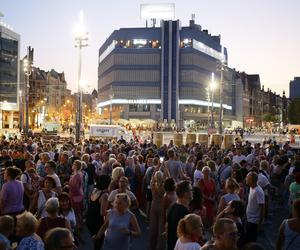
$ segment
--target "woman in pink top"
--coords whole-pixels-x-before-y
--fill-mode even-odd
[[[72,166],[72,169],[73,173],[69,181],[69,192],[72,203],[72,206],[74,210],[77,219],[77,223],[75,223],[79,226],[82,225],[83,221],[82,221],[83,201],[84,197],[83,188],[83,175],[81,171],[82,165],[81,161],[79,160],[75,160]]]

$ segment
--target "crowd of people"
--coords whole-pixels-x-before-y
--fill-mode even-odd
[[[264,221],[269,217],[270,201],[274,200],[283,206],[288,207],[289,211],[278,230],[278,240],[273,239],[276,249],[295,250],[300,248],[300,154],[292,150],[288,143],[282,146],[271,140],[255,144],[237,141],[229,149],[222,149],[217,145],[202,145],[195,143],[189,145],[175,146],[172,141],[158,148],[150,139],[143,142],[136,140],[85,140],[77,144],[70,142],[58,146],[52,142],[44,144],[39,138],[18,139],[14,138],[0,140],[1,187],[0,196],[0,249],[40,250],[73,249],[86,243],[81,234],[84,227],[88,228],[95,249],[112,250],[131,250],[131,239],[145,233],[141,231],[138,218],[142,218],[149,226],[147,249],[156,250],[206,250],[265,249],[263,245],[257,243],[257,238],[264,227]]]

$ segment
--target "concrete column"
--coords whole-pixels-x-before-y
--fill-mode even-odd
[[[10,110],[8,119],[9,121],[9,128],[13,128],[13,119],[14,113],[15,112],[11,111]]]

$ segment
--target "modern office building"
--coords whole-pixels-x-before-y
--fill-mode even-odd
[[[19,64],[20,38],[19,34],[15,33],[9,26],[2,22],[0,22],[0,128],[12,128],[18,126],[19,114],[18,115],[19,107],[18,93],[19,87]]]
[[[161,122],[173,122],[181,127],[186,123],[196,122],[202,126],[207,126],[210,117],[209,112],[212,101],[212,94],[210,88],[213,74],[218,86],[214,91],[213,97],[214,115],[214,120],[218,122],[218,116],[220,104],[220,97],[219,92],[221,73],[220,69],[222,64],[224,65],[222,90],[223,108],[223,118],[225,125],[236,119],[235,82],[236,78],[233,70],[227,68],[227,50],[220,44],[220,36],[209,35],[208,30],[204,30],[192,20],[188,27],[182,27],[180,21],[162,21],[160,27],[130,28],[122,28],[113,32],[99,49],[98,80],[98,107],[100,113],[109,111],[111,106],[116,119],[149,119]]]
[[[290,99],[300,98],[300,77],[294,77],[294,80],[290,81],[290,86],[289,84],[290,92]]]

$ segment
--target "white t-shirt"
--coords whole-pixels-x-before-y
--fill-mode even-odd
[[[194,242],[182,243],[180,239],[181,238],[179,238],[176,243],[174,250],[200,250],[201,248],[201,247],[198,243]]]
[[[194,187],[198,186],[198,182],[202,179],[204,179],[204,178],[203,174],[201,170],[196,169],[194,173],[193,180],[193,185]]]
[[[265,187],[270,184],[269,180],[268,179],[264,174],[260,173],[258,175],[258,179],[257,183],[263,190],[265,195],[268,195],[268,189]]]
[[[32,187],[30,175],[26,172],[26,171],[22,173],[20,179],[23,184],[30,190],[32,190]]]
[[[235,155],[232,160],[233,164],[236,163],[240,163],[242,160],[246,160],[246,156],[244,155],[239,155],[241,156]]]
[[[54,179],[56,184],[56,187],[61,187],[61,183],[59,177],[58,178],[57,174],[53,173],[55,174],[50,175],[46,175]]]
[[[118,189],[114,190],[110,193],[110,194],[108,198],[108,200],[110,203],[114,201],[116,196],[119,192],[118,193]],[[129,190],[127,190],[126,193],[129,197],[131,201],[132,202],[136,200],[136,196]]]
[[[258,184],[255,188],[250,188],[248,199],[248,203],[246,211],[247,221],[255,224],[259,224],[260,218],[260,206],[258,205],[265,204],[265,198],[264,193],[262,189]]]

